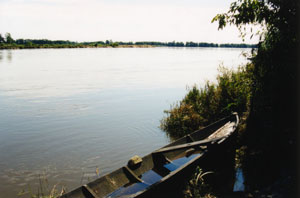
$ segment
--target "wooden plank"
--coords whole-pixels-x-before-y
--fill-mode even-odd
[[[195,139],[191,137],[190,133],[188,136],[187,134],[187,138],[191,141],[189,142],[195,142]]]
[[[133,181],[132,180],[135,182],[144,182],[136,175],[135,174],[128,166],[124,166],[123,169],[124,172],[129,179],[129,180]]]
[[[168,152],[173,151],[184,149],[187,149],[195,147],[202,145],[205,145],[212,144],[218,141],[219,140],[221,140],[226,137],[219,137],[221,138],[217,138],[206,140],[195,141],[195,142],[183,144],[175,146],[166,147],[158,150],[152,153],[155,154],[160,153],[164,153]]]
[[[94,198],[101,198],[87,185],[83,185],[82,187],[83,193],[88,193],[90,198],[91,196]]]
[[[70,193],[60,196],[60,198],[75,197],[97,198],[106,196],[112,192],[102,188],[98,191],[98,185],[97,183],[97,188],[90,188],[97,182],[103,186],[109,186],[113,184],[107,179],[102,179],[106,177],[110,179],[114,179],[114,187],[118,187],[125,179],[127,184],[128,180],[130,180],[130,183],[143,182],[138,176],[142,174],[147,171],[152,170],[163,177],[160,181],[145,189],[130,195],[123,195],[127,198],[128,197],[142,196],[147,191],[151,191],[151,189],[155,189],[158,185],[164,185],[168,180],[181,174],[181,171],[184,171],[196,162],[200,161],[199,159],[204,155],[209,148],[210,144],[216,143],[220,143],[226,139],[235,129],[239,122],[238,114],[234,114],[213,123],[203,129],[198,130],[192,133],[190,137],[183,137],[180,139],[152,153],[151,154],[148,160],[152,162],[146,162],[143,157],[143,162],[141,166],[136,169],[131,169],[128,167],[122,167],[120,170],[122,177],[122,181],[118,181],[118,177],[115,176],[115,172],[110,173],[95,181],[93,181],[92,185],[86,186],[82,186],[74,190]],[[197,152],[201,149],[205,152],[200,152],[200,155],[187,162],[177,169],[173,171],[167,170],[163,165],[171,162],[169,159],[166,159],[165,154],[171,159],[174,157],[172,156],[183,155],[185,150],[192,149],[190,148],[194,148]],[[225,124],[230,121],[230,122],[234,122],[234,126],[228,131],[229,135],[227,136],[222,133],[222,137],[220,138],[210,136],[212,132],[213,133],[218,131],[218,129],[223,129]],[[209,135],[212,139],[208,140]],[[191,140],[197,140],[194,142]]]
[[[152,170],[162,177],[164,177],[168,175],[171,171],[163,166],[159,166],[161,167],[154,167]]]
[[[167,163],[172,163],[172,161],[165,156],[164,157],[163,153],[158,152],[156,153],[152,153],[152,158],[154,166],[154,167],[158,167],[162,166]]]

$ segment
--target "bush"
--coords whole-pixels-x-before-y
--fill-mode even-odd
[[[164,112],[168,115],[161,120],[161,128],[173,137],[180,137],[199,129],[219,119],[228,115],[232,112],[242,113],[248,110],[250,104],[252,80],[251,76],[253,66],[251,63],[238,68],[237,71],[230,70],[223,67],[219,68],[220,73],[217,78],[217,84],[207,82],[203,88],[199,88],[195,85],[187,91],[188,92],[182,101],[171,106],[170,110]]]

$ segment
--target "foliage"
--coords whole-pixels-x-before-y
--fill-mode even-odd
[[[115,47],[119,46],[118,45],[118,43],[114,42],[115,43],[111,43],[110,46]]]
[[[174,42],[176,41],[170,42],[165,42],[147,41],[139,41],[141,42],[136,42],[132,44],[139,45],[146,45],[159,46],[178,47],[222,47],[241,48],[250,48],[257,47],[256,45],[246,44],[235,44],[231,43],[223,44],[210,43],[202,42],[198,43],[190,41],[185,43],[181,42]],[[128,43],[119,42],[120,45],[125,45]]]
[[[3,43],[5,43],[5,41],[4,37],[0,34],[0,44]]]
[[[12,38],[10,33],[6,33],[5,36],[5,40],[7,44],[11,44],[15,43],[14,39]]]
[[[215,198],[215,196],[211,194],[212,188],[211,190],[210,186],[205,182],[204,177],[206,175],[214,173],[210,171],[206,172],[202,172],[204,171],[199,167],[197,167],[194,174],[192,178],[188,183],[184,192],[184,197],[187,198]]]
[[[244,171],[246,182],[254,188],[272,183],[284,172],[284,177],[290,176],[295,177],[297,169],[296,157],[297,151],[298,116],[297,112],[298,108],[298,68],[297,61],[299,41],[298,33],[299,1],[289,0],[239,0],[232,3],[227,13],[217,15],[212,21],[219,21],[219,29],[223,29],[227,25],[236,25],[240,31],[243,40],[247,33],[247,25],[261,25],[261,31],[254,32],[250,28],[250,37],[256,34],[261,37],[256,50],[252,50],[251,63],[235,72],[221,69],[221,73],[218,77],[216,85],[208,83],[202,88],[193,87],[182,101],[172,106],[170,110],[166,111],[167,115],[161,122],[161,128],[172,135],[181,136],[186,134],[233,111],[241,112],[247,111],[245,115],[249,115],[246,121],[246,128],[241,136],[240,142],[243,146],[243,161],[242,167]],[[278,152],[283,154],[278,158]],[[194,42],[189,44],[195,46]]]
[[[0,34],[0,49],[21,49],[44,48],[78,48],[107,47],[130,46],[156,46],[179,47],[222,47],[241,48],[245,48],[256,47],[256,45],[244,44],[221,44],[207,43],[203,43],[185,42],[187,43],[179,42],[159,42],[153,41],[129,42],[114,42],[111,40],[102,41],[88,42],[83,42],[79,43],[67,40],[59,40],[37,39],[20,39],[14,40],[10,33],[6,33],[5,38]]]
[[[217,85],[207,82],[203,88],[198,88],[197,86],[193,86],[188,92],[181,102],[171,106],[170,110],[164,112],[168,115],[161,120],[161,128],[173,137],[180,137],[194,131],[215,121],[223,117],[228,115],[232,112],[237,112],[241,113],[245,111],[249,108],[251,95],[251,84],[252,86],[251,74],[253,66],[249,64],[243,67],[239,67],[237,71],[230,70],[220,66],[220,73],[217,78]]]
[[[296,98],[298,68],[297,65],[297,48],[299,44],[298,31],[298,16],[299,2],[291,0],[272,0],[268,1],[248,0],[240,0],[231,4],[230,10],[224,14],[217,15],[212,21],[219,21],[219,28],[225,27],[227,23],[236,25],[241,29],[242,25],[257,23],[265,26],[265,32],[261,33],[261,40],[258,46],[257,54],[253,54],[254,73],[253,78],[256,85],[252,87],[253,97],[251,109],[251,113],[258,119],[268,119],[276,131],[281,130],[285,130],[288,122],[295,129],[295,123],[297,101]]]
[[[245,153],[247,166],[246,177],[255,174],[261,174],[266,183],[274,181],[279,175],[277,173],[284,169],[292,171],[291,175],[295,175],[296,167],[297,146],[298,122],[298,96],[297,91],[299,90],[298,81],[298,65],[297,61],[299,42],[298,22],[299,16],[299,1],[293,0],[239,0],[231,4],[229,11],[226,13],[217,15],[212,21],[219,21],[219,28],[222,29],[228,24],[236,25],[239,29],[243,38],[246,35],[245,26],[249,24],[260,24],[263,28],[263,32],[256,32],[260,37],[257,52],[252,55],[253,71],[251,90],[252,94],[250,110],[246,132],[244,136],[244,143],[247,148]],[[252,182],[256,185],[263,182],[255,180]],[[278,160],[278,153],[284,153],[284,155]],[[271,167],[268,163],[273,161],[277,161]]]

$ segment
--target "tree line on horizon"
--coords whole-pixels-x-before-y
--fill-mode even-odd
[[[255,48],[258,46],[255,44],[248,44],[242,43],[238,44],[234,43],[219,44],[215,43],[199,42],[200,43],[190,41],[188,42],[167,42],[149,41],[127,42],[118,41],[120,42],[114,42],[111,40],[102,41],[88,42],[78,42],[66,40],[59,40],[37,39],[13,39],[10,33],[6,33],[4,37],[0,33],[0,49],[19,48],[19,49],[26,48],[56,48],[89,47],[105,47],[109,46],[113,47],[124,46],[128,45],[129,46],[141,46],[145,45],[152,46],[180,47],[210,47],[233,48]]]

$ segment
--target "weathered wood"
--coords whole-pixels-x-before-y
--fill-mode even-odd
[[[187,135],[187,137],[190,141],[191,142],[197,141],[195,139],[190,136],[192,135]]]
[[[196,150],[193,148],[191,148],[185,151],[185,156],[188,157],[193,154]]]
[[[160,167],[153,167],[155,168],[151,169],[159,175],[163,177],[167,176],[171,171],[166,168],[162,166],[158,166]]]
[[[155,153],[156,152],[152,153],[152,160],[153,158],[154,167],[158,167],[162,166],[167,163],[171,163],[172,161],[165,156],[163,155],[164,154],[159,152]]]
[[[87,193],[89,197],[97,198],[101,198],[87,185],[83,185],[82,188],[84,194],[86,194]]]
[[[133,156],[128,162],[128,165],[130,168],[135,167],[141,164],[142,162],[142,158],[137,155]]]
[[[233,113],[232,115],[222,119],[202,129],[198,130],[167,145],[142,158],[135,156],[128,161],[127,165],[89,183],[59,197],[60,198],[80,198],[125,197],[155,197],[155,192],[160,192],[169,183],[173,189],[174,182],[178,181],[179,177],[186,177],[186,173],[193,169],[200,162],[202,163],[209,158],[211,154],[217,154],[219,150],[228,144],[228,140],[234,136],[230,135],[234,132],[239,122],[238,115]],[[177,164],[172,161],[182,158],[192,156],[190,155],[197,154],[186,162],[182,162],[182,164]],[[160,176],[161,177],[158,181],[150,177],[152,173],[156,179]],[[148,184],[146,188],[144,184]],[[212,144],[216,145],[211,147]]]
[[[195,142],[183,144],[175,146],[174,146],[163,148],[153,152],[153,154],[160,153],[164,153],[179,150],[193,148],[201,146],[205,146],[211,144],[215,144],[213,143],[220,141],[218,140],[223,140],[224,137],[220,137],[222,138],[217,138],[206,140],[195,141]]]
[[[128,177],[132,182],[143,182],[139,177],[135,175],[135,174],[128,166],[124,166],[123,169],[123,170]]]

